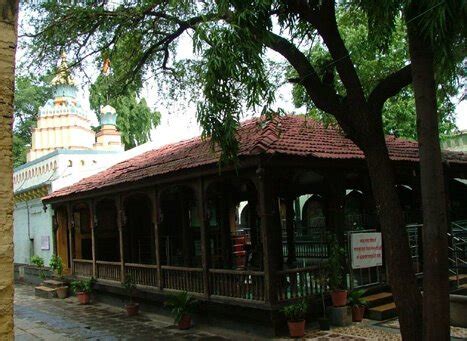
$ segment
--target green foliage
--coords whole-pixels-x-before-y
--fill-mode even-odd
[[[36,266],[41,268],[44,267],[44,259],[41,257],[37,255],[33,255],[30,260],[32,264],[34,264]]]
[[[362,289],[358,289],[350,292],[348,296],[348,300],[350,305],[353,306],[357,305],[358,306],[365,306],[367,302],[366,301],[363,297],[364,293],[365,295],[366,290]]]
[[[133,304],[133,295],[136,289],[136,285],[133,276],[129,273],[128,272],[125,276],[125,280],[124,281],[123,286],[129,298],[131,304],[132,302]]]
[[[328,267],[329,275],[329,284],[332,290],[345,289],[345,268],[344,266],[345,262],[345,252],[343,248],[339,246],[337,239],[333,234],[330,238],[329,247]]]
[[[125,149],[129,149],[146,142],[150,140],[150,131],[160,123],[160,113],[156,111],[152,111],[148,106],[145,99],[138,100],[136,91],[130,90],[131,87],[123,90],[117,88],[117,90],[113,87],[116,76],[112,74],[107,77],[101,75],[97,79],[95,83],[91,85],[90,92],[90,101],[91,107],[96,113],[100,121],[100,107],[108,104],[114,107],[117,112],[117,127],[121,133],[122,141],[125,145]]]
[[[13,155],[14,167],[18,167],[26,162],[27,146],[31,144],[32,129],[36,124],[39,107],[43,106],[52,96],[52,86],[49,84],[50,76],[38,77],[29,75],[15,77],[14,117],[15,121],[13,132]]]
[[[284,314],[287,320],[293,322],[299,322],[304,320],[306,316],[308,305],[306,301],[302,300],[295,303],[288,305],[281,309],[281,310]]]
[[[388,26],[376,28],[374,23],[360,10],[354,6],[348,6],[337,11],[337,20],[341,34],[351,55],[363,87],[367,95],[371,92],[381,79],[391,72],[395,72],[409,61],[406,37],[405,24],[400,16],[391,17],[391,28],[388,32]],[[412,139],[417,139],[415,103],[412,87],[407,87],[388,100],[383,107],[383,125],[385,133]],[[455,105],[452,100],[459,91],[459,83],[454,77],[444,79],[437,92],[439,108],[439,125],[441,138],[451,135],[455,130]],[[308,53],[308,57],[315,65],[322,79],[327,79],[341,95],[345,95],[345,90],[337,75],[335,64],[326,48],[320,43],[312,45]],[[310,116],[327,124],[335,124],[334,118],[328,114],[317,109],[307,95],[303,86],[295,84],[292,91],[294,103],[297,107],[305,106]],[[376,29],[384,32],[384,38],[376,38]],[[296,72],[290,71],[290,77],[296,76]],[[377,7],[381,4],[369,1]],[[385,5],[390,6],[391,0]],[[389,14],[381,13],[380,16]]]
[[[172,313],[174,316],[174,323],[178,323],[185,314],[192,314],[196,310],[198,303],[188,292],[182,292],[177,294],[171,295],[168,299],[164,304],[166,306],[170,308]]]
[[[101,100],[94,99],[94,108],[105,101],[117,101],[120,96],[129,97],[122,106],[134,108],[137,104],[137,93],[145,79],[156,79],[162,83],[157,91],[166,92],[173,100],[178,100],[182,92],[186,90],[190,99],[197,104],[197,118],[203,129],[203,138],[211,137],[213,147],[221,147],[221,161],[231,160],[238,150],[237,129],[243,114],[255,112],[272,116],[276,90],[284,81],[287,75],[269,59],[265,52],[274,32],[282,35],[287,43],[308,55],[311,65],[318,73],[327,90],[335,90],[344,102],[347,94],[335,68],[341,61],[331,57],[319,36],[315,26],[293,11],[289,2],[269,0],[230,0],[194,2],[187,1],[151,2],[129,2],[69,5],[53,0],[29,3],[29,9],[39,15],[30,15],[29,27],[34,28],[30,45],[33,54],[42,63],[51,63],[59,48],[64,48],[73,60],[70,65],[81,66],[84,58],[91,59],[96,65],[108,56],[112,62],[112,71],[105,86],[101,78],[93,91]],[[397,1],[384,2],[381,6],[387,12],[377,12],[380,2],[360,0],[336,2],[338,26],[367,96],[383,78],[406,65],[408,60],[404,18],[396,15],[403,6]],[[385,103],[383,115],[385,132],[411,138],[416,138],[413,96],[411,89],[405,87],[400,94]],[[118,108],[116,103],[110,103],[122,116],[119,123],[127,147],[143,141],[136,133],[145,133],[153,121],[147,111],[136,116],[126,115],[126,108]],[[450,97],[458,91],[458,85],[453,78],[443,78],[439,90],[441,133],[449,133],[454,129],[453,108]],[[318,110],[300,85],[293,88],[297,105],[307,105],[311,115],[333,124],[333,120]],[[175,55],[182,37],[190,37],[195,57],[182,59]],[[324,2],[304,2],[318,11]],[[140,127],[129,127],[141,117],[145,117]],[[296,70],[300,66],[288,64]],[[125,130],[132,132],[125,137]]]
[[[94,285],[96,281],[92,276],[91,278],[83,280],[75,280],[71,282],[71,288],[72,290],[75,294],[81,292],[88,293],[92,293]]]
[[[49,262],[49,266],[52,270],[56,272],[57,276],[60,278],[62,278],[63,274],[63,263],[61,257],[54,254],[53,254]]]

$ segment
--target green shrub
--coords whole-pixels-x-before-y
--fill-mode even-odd
[[[329,248],[328,269],[329,281],[329,285],[332,290],[345,289],[346,287],[344,279],[344,272],[345,253],[344,249],[340,247],[335,236],[330,236]]]
[[[125,290],[126,291],[130,301],[130,303],[133,303],[133,295],[136,289],[136,285],[133,277],[131,274],[127,273],[125,276],[125,280],[123,284],[123,286]]]
[[[177,325],[182,318],[184,314],[192,314],[195,310],[198,303],[191,295],[186,292],[181,292],[181,293],[170,296],[166,302],[164,303],[167,307],[171,308],[171,311],[174,316],[174,321]]]
[[[287,320],[293,322],[299,322],[304,320],[306,316],[306,315],[308,307],[307,301],[303,300],[293,304],[285,306],[281,311],[283,312]]]
[[[366,300],[362,297],[365,293],[366,291],[363,289],[357,289],[359,290],[354,290],[349,293],[348,300],[350,305],[353,306],[357,305],[358,306],[364,306],[367,304]]]
[[[84,280],[75,280],[71,282],[71,288],[72,290],[75,294],[81,292],[87,293],[91,293],[93,291],[93,287],[95,283],[95,280],[92,276],[92,278]]]
[[[33,255],[30,260],[32,264],[36,266],[41,268],[44,267],[44,259],[41,257],[37,255]]]
[[[59,278],[62,278],[63,272],[63,263],[61,257],[58,256],[54,254],[51,258],[49,262],[49,267],[56,273]]]

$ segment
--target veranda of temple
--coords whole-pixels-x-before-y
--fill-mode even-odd
[[[69,274],[85,277],[94,276],[102,286],[119,287],[128,274],[134,278],[140,290],[157,295],[187,290],[201,300],[218,303],[225,307],[234,306],[251,307],[274,311],[287,302],[317,294],[323,289],[318,278],[319,265],[328,258],[327,236],[332,232],[344,246],[348,232],[354,230],[380,230],[369,178],[363,153],[336,128],[326,127],[304,116],[280,116],[268,122],[255,119],[244,122],[238,132],[240,144],[237,164],[220,168],[218,162],[220,150],[212,151],[210,143],[197,138],[153,150],[125,161],[69,187],[61,189],[42,199],[45,204],[51,204],[54,210],[55,252],[62,257]],[[408,224],[421,223],[418,153],[418,143],[388,136],[387,145],[397,179],[397,188]],[[445,153],[444,158],[450,220],[467,219],[461,205],[466,202],[465,185],[455,179],[467,177],[467,155],[459,153]],[[377,271],[352,276],[352,286],[375,284],[385,281],[384,266]],[[421,262],[414,262],[417,272],[422,266]]]

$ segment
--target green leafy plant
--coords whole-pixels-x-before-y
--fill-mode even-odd
[[[37,255],[33,255],[30,260],[32,264],[38,267],[39,269],[39,276],[41,280],[45,280],[46,278],[46,274],[44,270],[43,271],[44,263],[44,259],[41,257]]]
[[[41,257],[37,255],[33,255],[30,260],[32,264],[40,268],[44,267],[44,259]]]
[[[329,256],[328,260],[329,278],[329,284],[332,290],[346,289],[346,286],[344,280],[344,249],[340,247],[335,236],[331,236],[329,244]]]
[[[63,276],[63,263],[61,257],[54,254],[51,258],[49,262],[49,267],[56,273],[59,278],[62,278]]]
[[[349,304],[352,306],[366,306],[367,302],[363,297],[366,291],[363,289],[359,289],[351,291],[348,297]]]
[[[320,264],[317,277],[317,280],[321,290],[321,300],[323,312],[323,318],[326,318],[326,312],[325,297],[325,293],[328,289],[329,281],[329,277],[328,266],[325,264]]]
[[[305,300],[301,300],[301,301],[288,305],[281,309],[281,310],[284,314],[287,320],[293,322],[299,322],[304,320],[307,312],[308,306],[307,302]]]
[[[95,282],[95,280],[92,276],[90,279],[82,280],[75,280],[71,282],[71,288],[72,290],[75,294],[80,292],[87,293],[92,293]]]
[[[134,303],[133,302],[133,296],[136,289],[136,285],[134,279],[132,275],[127,273],[125,277],[125,282],[124,280],[123,286],[129,298],[130,304]]]
[[[176,324],[179,323],[183,316],[187,314],[191,314],[195,311],[198,304],[198,301],[193,298],[188,292],[181,292],[181,293],[170,296],[164,304],[171,309],[171,311],[174,316],[174,321]]]

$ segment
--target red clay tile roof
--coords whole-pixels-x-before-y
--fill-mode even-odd
[[[319,122],[300,116],[289,115],[277,118],[267,124],[256,119],[245,121],[238,130],[239,143],[239,156],[246,156],[257,155],[262,153],[300,156],[330,159],[364,159],[363,152],[337,128],[325,127]],[[209,141],[203,141],[199,138],[194,138],[146,152],[137,156],[119,163],[99,173],[84,179],[73,185],[56,191],[43,198],[44,201],[106,187],[130,182],[157,175],[165,174],[179,170],[217,163],[220,154],[217,150],[214,154],[210,148]],[[416,142],[388,136],[386,140],[391,160],[418,162],[418,147]],[[467,154],[459,153],[451,153],[447,156],[449,161],[467,163]]]

